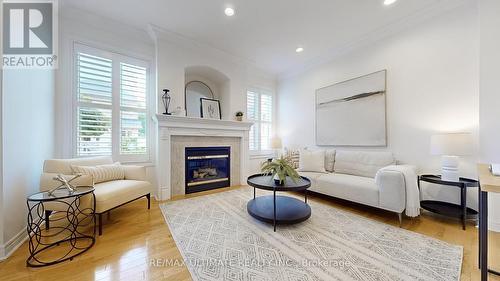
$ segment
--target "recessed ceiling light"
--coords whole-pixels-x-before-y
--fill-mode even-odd
[[[304,48],[300,47],[298,47],[298,49],[297,47],[295,51],[298,53],[300,53],[304,51]]]
[[[392,4],[396,2],[398,0],[384,0],[384,5],[386,5],[387,6]]]
[[[235,14],[235,10],[233,8],[229,7],[227,7],[224,11],[224,14],[225,12],[226,16],[230,16],[229,17],[234,15]]]

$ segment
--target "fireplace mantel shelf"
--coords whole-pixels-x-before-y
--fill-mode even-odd
[[[173,127],[182,128],[217,129],[239,130],[248,131],[253,124],[253,122],[241,121],[226,120],[222,120],[202,118],[181,116],[177,116],[160,114],[155,114],[155,120],[159,127]]]

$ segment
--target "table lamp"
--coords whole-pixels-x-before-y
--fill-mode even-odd
[[[441,176],[442,180],[455,182],[459,181],[459,156],[472,155],[472,137],[470,133],[444,133],[431,136],[431,146],[430,150],[432,155],[442,155],[442,169]]]
[[[271,138],[271,144],[270,142],[271,149],[275,150],[277,157],[280,157],[280,153],[279,152],[282,148],[282,141],[280,137],[276,136]]]

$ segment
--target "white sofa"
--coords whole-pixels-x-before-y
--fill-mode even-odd
[[[401,224],[402,217],[406,204],[406,195],[405,178],[402,172],[380,169],[396,163],[392,153],[388,152],[337,151],[333,150],[326,151],[325,164],[325,168],[326,172],[299,171],[299,174],[308,178],[311,180],[311,186],[309,190],[315,192],[378,208],[397,213]]]
[[[94,191],[96,202],[96,206],[95,213],[98,217],[99,231],[99,235],[102,235],[102,216],[103,214],[123,205],[141,198],[146,197],[148,201],[148,209],[150,209],[150,194],[152,189],[151,185],[146,179],[146,167],[138,166],[122,165],[125,173],[124,179],[108,181],[94,184],[92,176],[83,176],[76,181],[74,185],[93,185],[95,189]],[[43,172],[40,181],[40,187],[41,191],[46,191],[51,189],[60,184],[52,179],[58,174],[69,175],[73,174],[72,166],[91,166],[113,164],[112,157],[91,157],[89,158],[59,159],[51,159],[44,162]],[[51,214],[50,207],[46,207],[46,218]],[[46,226],[48,227],[48,219],[46,219]]]

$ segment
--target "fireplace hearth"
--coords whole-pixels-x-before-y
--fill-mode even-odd
[[[230,147],[187,147],[185,150],[185,161],[186,165],[185,174],[185,194],[203,191],[230,186]]]

